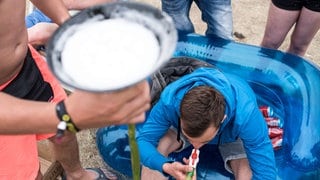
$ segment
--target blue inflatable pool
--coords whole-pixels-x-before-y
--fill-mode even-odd
[[[274,50],[234,42],[216,38],[210,38],[195,34],[188,34],[190,35],[180,36],[174,56],[187,56],[196,58],[207,62],[216,66],[224,71],[238,75],[245,79],[250,85],[256,93],[258,104],[270,106],[274,111],[275,116],[279,117],[283,124],[283,139],[281,148],[275,151],[277,166],[278,179],[288,179],[292,180],[299,179],[307,180],[320,179],[320,111],[317,105],[320,101],[320,70],[318,66],[307,60],[297,56]],[[112,126],[99,129],[97,133],[97,145],[100,153],[105,162],[113,168],[126,175],[131,176],[130,155],[130,150],[127,139],[127,127],[124,125],[120,126]],[[217,170],[217,177],[224,177],[230,180],[230,175],[221,170]]]

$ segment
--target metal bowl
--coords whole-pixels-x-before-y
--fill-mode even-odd
[[[80,12],[68,20],[58,28],[58,29],[53,35],[48,44],[47,51],[47,59],[49,66],[55,75],[66,88],[70,90],[77,89],[96,92],[112,91],[121,89],[130,86],[143,80],[153,73],[170,59],[176,47],[177,39],[177,33],[173,21],[167,14],[156,8],[146,4],[135,2],[130,2],[125,1],[121,2],[108,3],[88,8]],[[153,33],[159,45],[159,54],[156,61],[151,68],[145,70],[137,69],[133,71],[137,74],[138,78],[122,83],[110,83],[106,86],[101,87],[101,85],[86,86],[74,80],[68,73],[63,66],[62,52],[64,51],[66,43],[74,33],[78,32],[81,26],[86,25],[86,23],[105,21],[112,19],[123,19],[141,25]],[[95,69],[88,66],[84,71],[88,74],[95,72]],[[117,75],[111,78],[115,82],[124,80],[122,79],[117,79]],[[120,68],[115,71],[122,73],[123,70]],[[97,49],[97,47],[93,46],[89,48]],[[106,71],[111,67],[104,67]],[[103,32],[108,33],[108,28]],[[139,39],[139,41],[144,41],[144,39]],[[126,53],[126,51],[118,53]],[[108,49],[103,50],[108,52]],[[110,60],[111,59],[106,59],[106,61]],[[132,34],[133,37],[136,34]]]

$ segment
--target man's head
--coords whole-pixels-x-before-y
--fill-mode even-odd
[[[182,132],[188,139],[193,146],[198,146],[194,148],[199,148],[203,145],[210,141],[215,136],[219,129],[220,125],[225,118],[225,101],[223,95],[219,92],[213,88],[208,86],[199,86],[194,88],[187,92],[183,99],[181,103],[180,109],[181,117],[180,117]]]

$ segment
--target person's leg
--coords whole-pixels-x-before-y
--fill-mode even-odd
[[[313,38],[318,31],[320,27],[320,12],[313,11],[306,8],[303,8],[298,19],[291,37],[290,48],[289,46],[288,52],[291,53],[301,56],[305,56],[304,55],[307,50],[307,49]]]
[[[232,12],[231,0],[198,0],[194,1],[196,2],[198,6],[202,13],[202,20],[207,23],[208,29],[207,27],[206,35],[209,36],[215,36],[231,40],[233,39],[232,35],[233,31],[233,27]]]
[[[177,133],[174,128],[170,128],[167,133],[166,133],[164,137],[160,138],[162,139],[160,140],[157,148],[159,152],[165,156],[167,156],[171,153],[173,152],[184,148],[185,143],[182,144],[182,142],[185,140],[181,140],[181,142],[176,141]]]
[[[263,39],[260,46],[273,49],[278,49],[281,45],[283,42],[289,31],[293,26],[299,17],[300,11],[296,10],[287,10],[281,9],[276,6],[271,2],[270,4],[268,16],[266,25]]]
[[[191,0],[162,0],[162,10],[172,17],[173,20],[175,24],[175,26],[180,32],[187,33],[193,33],[194,31],[194,27],[190,19],[189,14],[190,8],[193,1]]]
[[[161,173],[155,170],[149,169],[148,167],[144,166],[142,166],[141,173],[141,180],[166,180],[169,178],[167,177],[166,177]]]
[[[237,141],[229,143],[221,144],[219,146],[219,150],[224,161],[225,167],[225,169],[233,174],[236,180],[250,180],[252,177],[252,173],[246,154],[242,141],[239,138]]]
[[[93,171],[88,171],[84,169],[81,165],[79,154],[78,144],[77,140],[76,135],[72,133],[66,132],[65,136],[62,138],[61,142],[57,142],[55,138],[55,137],[50,138],[50,142],[51,141],[53,145],[52,147],[55,160],[59,161],[63,167],[67,178],[65,179],[72,180],[74,179],[79,180],[87,180],[96,179],[98,175],[98,174]]]
[[[38,174],[36,178],[34,179],[37,180],[43,180],[44,176],[43,175],[41,172],[40,167],[38,173]]]
[[[249,163],[247,158],[242,158],[238,159],[230,160],[229,164],[236,179],[239,180],[250,180],[252,175],[251,169],[250,168]]]

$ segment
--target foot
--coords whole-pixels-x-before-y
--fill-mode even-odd
[[[85,172],[82,173],[81,177],[70,177],[66,178],[65,173],[62,177],[62,180],[67,180],[74,179],[81,180],[79,179],[88,180],[117,180],[118,178],[118,176],[112,172],[106,169],[94,168],[84,168]]]
[[[118,178],[118,176],[112,172],[106,169],[103,169],[103,170],[99,168],[86,168],[86,171],[92,172],[93,175],[94,173],[94,179],[97,180],[117,180]]]

